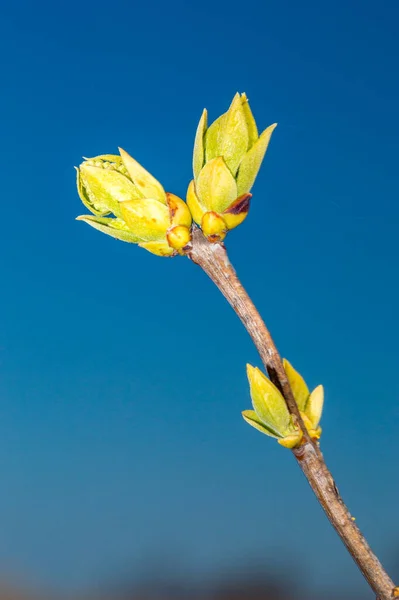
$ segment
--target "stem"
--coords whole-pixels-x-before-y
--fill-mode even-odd
[[[292,450],[295,457],[325,513],[372,589],[380,600],[390,600],[398,596],[398,590],[369,546],[366,540],[355,523],[348,509],[340,496],[333,478],[325,463],[318,445],[310,437],[303,423],[279,354],[268,330],[252,301],[241,284],[228,258],[225,248],[220,244],[210,244],[204,237],[198,228],[194,228],[192,242],[186,253],[194,263],[198,264],[216,285],[235,311],[250,335],[258,351],[271,380],[279,388],[283,395],[290,413],[294,415],[304,434],[303,445]]]

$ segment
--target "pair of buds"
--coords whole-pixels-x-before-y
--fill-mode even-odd
[[[238,226],[247,217],[251,196],[250,192],[262,162],[275,125],[268,127],[260,136],[245,94],[236,94],[228,111],[207,127],[207,111],[204,110],[198,126],[194,144],[193,165],[194,178],[188,186],[186,203],[176,195],[167,193],[159,182],[124,150],[120,149],[120,155],[102,155],[84,161],[77,170],[77,185],[81,201],[93,214],[77,217],[93,227],[119,240],[135,243],[153,253],[162,256],[172,256],[183,254],[191,238],[190,230],[194,219],[210,242],[221,242],[229,230]]]

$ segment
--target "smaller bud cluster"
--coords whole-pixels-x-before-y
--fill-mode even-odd
[[[268,436],[276,438],[281,445],[288,448],[294,448],[302,442],[303,433],[295,422],[295,418],[289,412],[284,399],[277,387],[257,368],[247,365],[247,371],[253,408],[255,410],[246,410],[242,412],[243,418],[252,426]],[[288,361],[284,359],[284,368],[305,426],[311,438],[316,440],[320,438],[322,430],[319,425],[322,414],[324,399],[324,391],[323,386],[319,385],[310,393],[308,388],[303,378],[292,366]]]

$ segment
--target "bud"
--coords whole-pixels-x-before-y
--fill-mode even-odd
[[[288,448],[292,448],[300,444],[302,437],[302,433],[296,424],[292,416],[289,412],[284,399],[282,395],[275,385],[257,368],[247,365],[247,373],[250,386],[250,393],[254,410],[247,410],[242,412],[243,418],[251,425],[268,436],[276,438],[281,445]]]
[[[300,411],[302,418],[310,436],[315,439],[319,439],[321,435],[322,430],[319,424],[322,414],[324,399],[324,389],[322,385],[318,386],[310,393],[307,385],[302,377],[292,366],[286,359],[283,359],[284,368],[286,373],[296,402]]]
[[[183,200],[173,194],[166,193],[160,183],[124,150],[120,149],[120,155],[102,155],[84,161],[77,170],[77,185],[79,195],[83,203],[93,214],[81,216],[76,219],[84,221],[96,229],[119,240],[136,244],[159,256],[172,256],[183,253],[183,248],[190,242],[192,218],[189,209]]]
[[[187,203],[193,216],[194,221],[200,225],[205,236],[212,242],[221,241],[229,230],[238,226],[247,217],[251,195],[250,191],[254,183],[268,146],[271,136],[276,124],[270,125],[260,136],[246,96],[237,92],[228,111],[207,127],[207,110],[203,111],[197,130],[194,144],[193,165],[194,178],[190,183],[187,193]],[[216,231],[208,229],[209,222],[205,215],[210,212],[215,213],[221,220]],[[213,217],[212,224],[217,223]]]

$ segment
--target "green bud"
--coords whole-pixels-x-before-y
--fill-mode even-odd
[[[204,215],[201,222],[201,227],[204,234],[208,240],[214,242],[218,242],[223,241],[226,235],[228,228],[225,220],[217,213],[212,211],[207,211]]]
[[[192,218],[188,207],[179,197],[165,192],[161,184],[126,152],[120,148],[121,155],[102,155],[84,161],[77,170],[77,187],[82,202],[94,215],[84,215],[77,218],[98,230],[119,240],[136,244],[159,256],[172,256],[183,252],[183,247],[189,243]]]
[[[299,444],[302,438],[302,433],[295,424],[292,417],[289,412],[284,399],[281,393],[271,381],[257,368],[247,365],[247,373],[250,386],[250,392],[254,411],[243,411],[242,415],[249,424],[266,434],[277,439],[281,445],[291,448]]]
[[[195,221],[200,227],[206,212],[216,212],[221,218],[238,199],[245,195],[249,198],[249,193],[254,183],[268,146],[275,124],[269,127],[259,136],[257,126],[245,94],[237,94],[236,94],[227,112],[222,115],[207,128],[207,110],[203,112],[196,132],[193,156],[193,165],[194,179],[187,190],[187,201]],[[240,213],[226,219],[227,230],[234,228],[246,218],[249,208],[249,201]],[[220,241],[210,237],[203,231],[210,241]]]
[[[168,230],[167,235],[167,240],[170,247],[178,250],[182,250],[188,245],[191,240],[191,235],[190,231],[186,226],[182,225],[176,225]]]

